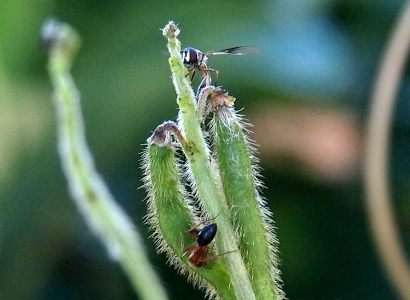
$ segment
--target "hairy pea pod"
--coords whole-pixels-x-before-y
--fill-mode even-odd
[[[277,241],[273,231],[273,221],[271,217],[271,213],[266,206],[258,191],[261,184],[258,178],[258,173],[254,151],[245,133],[244,123],[234,110],[232,98],[217,87],[208,92],[210,110],[214,112],[214,116],[211,125],[212,136],[214,140],[214,153],[219,168],[221,180],[224,192],[231,214],[231,218],[234,225],[238,230],[238,234],[240,241],[240,250],[245,263],[257,299],[281,299],[284,295],[280,288],[280,275],[278,270],[277,247]]]
[[[158,127],[149,141],[158,140],[155,136],[161,135],[169,141],[171,132],[179,144],[186,158],[185,173],[179,172],[176,164],[172,147],[160,151],[168,151],[170,163],[158,168],[157,173],[161,174],[161,168],[169,168],[159,178],[171,178],[176,187],[170,188],[167,183],[158,182],[158,195],[165,195],[171,190],[180,196],[166,196],[170,198],[180,198],[180,206],[166,205],[181,210],[170,214],[180,215],[181,222],[163,229],[160,224],[155,230],[159,230],[163,239],[159,244],[159,251],[163,249],[160,245],[167,245],[182,265],[180,270],[189,270],[189,278],[203,278],[212,288],[207,290],[209,295],[225,299],[284,299],[284,295],[280,288],[280,280],[276,256],[277,242],[273,232],[273,223],[271,216],[258,192],[259,183],[252,151],[245,134],[242,124],[232,108],[235,99],[229,96],[219,88],[212,86],[208,70],[204,62],[199,66],[195,65],[196,69],[202,71],[204,77],[195,96],[187,76],[193,70],[183,67],[187,60],[187,48],[181,52],[181,46],[177,37],[180,31],[172,21],[163,30],[164,36],[168,39],[169,61],[176,92],[179,109],[178,125],[171,122],[166,122]],[[210,216],[215,224],[206,225],[203,231],[196,228],[204,222],[189,227],[186,221],[190,219],[179,214],[184,210],[192,215],[201,216]],[[178,241],[172,231],[185,231],[189,228],[188,235],[198,239],[197,243],[191,244],[183,254],[177,246]],[[156,213],[150,213],[151,224],[160,223],[167,217],[162,215],[165,211],[165,207],[157,207]],[[194,202],[184,197],[182,182],[191,185]],[[205,118],[211,111],[215,114],[208,133],[202,126]],[[214,239],[216,254],[208,253],[208,243]],[[215,266],[210,271],[202,267],[211,260],[215,261]],[[151,183],[148,191],[151,198],[156,198],[155,188]],[[205,137],[210,137],[215,144],[210,148]],[[200,239],[201,235],[210,233],[210,238]],[[159,159],[150,155],[147,165],[154,159]],[[163,141],[156,145],[150,143],[149,147],[158,147]],[[189,262],[184,256],[190,254]],[[161,152],[155,150],[156,156]],[[152,182],[156,176],[151,176]],[[172,179],[179,177],[180,181]],[[163,191],[166,186],[169,191]],[[227,288],[222,287],[227,284]]]
[[[205,289],[206,293],[211,297],[220,297],[224,299],[235,299],[234,290],[230,288],[230,278],[222,261],[216,259],[212,263],[212,269],[194,267],[188,262],[187,257],[183,257],[183,248],[180,243],[189,244],[193,241],[185,234],[195,221],[195,207],[188,197],[181,180],[183,176],[175,155],[175,146],[171,139],[171,132],[183,142],[182,137],[176,125],[171,122],[166,122],[157,128],[148,140],[148,145],[143,155],[142,163],[145,175],[144,182],[149,195],[147,199],[149,211],[147,221],[151,228],[158,251],[166,253],[170,263],[176,267],[182,274],[187,274],[189,280],[195,285]]]

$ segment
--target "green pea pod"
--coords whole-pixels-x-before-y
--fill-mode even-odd
[[[148,141],[148,146],[143,156],[143,166],[145,173],[145,187],[148,192],[148,201],[149,212],[147,216],[147,220],[151,228],[159,252],[165,252],[171,264],[175,266],[182,274],[187,274],[189,279],[195,285],[205,289],[208,296],[224,299],[235,299],[235,292],[230,286],[230,277],[227,273],[225,264],[219,259],[212,260],[209,264],[210,268],[202,267],[198,268],[189,263],[186,256],[183,257],[182,242],[187,246],[197,241],[186,235],[187,230],[195,224],[199,223],[194,216],[194,209],[188,199],[187,194],[181,182],[182,174],[179,170],[170,136],[170,132],[164,131],[164,127],[173,126],[174,132],[176,125],[167,122],[158,127]]]
[[[278,261],[276,253],[277,245],[277,240],[274,234],[274,225],[271,217],[271,213],[265,205],[265,202],[258,193],[259,182],[255,162],[255,158],[244,129],[243,123],[231,106],[235,100],[217,88],[210,92],[209,99],[214,115],[211,127],[214,139],[214,151],[218,165],[223,188],[227,203],[231,212],[232,223],[237,228],[241,246],[240,250],[245,263],[254,292],[257,299],[283,299],[284,295],[280,287],[280,273],[278,269]]]

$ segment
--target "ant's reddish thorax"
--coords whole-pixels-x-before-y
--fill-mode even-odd
[[[196,245],[191,252],[191,253],[188,258],[189,262],[196,267],[201,267],[205,265],[211,260],[209,256],[209,247],[207,246],[199,246],[196,242]]]

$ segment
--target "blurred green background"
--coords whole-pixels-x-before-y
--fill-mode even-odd
[[[206,51],[242,45],[256,46],[261,50],[258,55],[246,57],[210,57],[207,65],[220,71],[219,83],[237,98],[236,107],[254,124],[252,137],[258,144],[266,189],[264,193],[274,214],[280,246],[281,267],[285,293],[291,299],[396,299],[395,293],[383,272],[373,245],[367,224],[361,180],[361,165],[369,94],[382,51],[403,1],[334,0],[220,1],[101,1],[61,0],[15,1],[1,0],[0,8],[0,299],[138,299],[118,265],[110,261],[105,250],[89,231],[69,196],[56,151],[56,134],[50,82],[45,68],[47,57],[40,49],[38,36],[42,22],[50,15],[76,27],[84,42],[74,65],[73,74],[81,94],[88,141],[98,168],[117,200],[132,218],[143,236],[150,258],[172,299],[203,299],[203,292],[194,289],[166,263],[165,255],[157,255],[142,218],[146,214],[145,193],[141,187],[140,153],[147,138],[162,121],[176,119],[177,105],[165,51],[166,41],[159,30],[171,19],[178,23],[182,31],[180,37],[183,47],[190,46]],[[405,247],[410,253],[410,155],[410,76],[406,72],[394,120],[391,162],[391,176],[394,187],[394,203]]]

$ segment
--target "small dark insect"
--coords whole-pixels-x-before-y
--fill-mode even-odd
[[[212,251],[209,251],[209,245],[215,237],[217,230],[217,226],[214,222],[206,226],[201,230],[196,229],[203,224],[213,219],[210,219],[193,226],[187,231],[187,235],[198,240],[187,248],[185,250],[183,240],[182,243],[183,256],[189,255],[188,260],[193,266],[198,267],[206,266],[209,262],[225,254],[233,252],[237,250],[227,252],[223,254],[217,255],[210,255]]]
[[[185,48],[181,52],[181,56],[183,61],[188,67],[188,74],[192,72],[191,83],[192,83],[195,73],[198,69],[201,72],[203,77],[208,75],[210,71],[216,73],[216,80],[217,82],[219,72],[217,70],[211,69],[207,67],[206,63],[208,56],[215,55],[250,55],[258,53],[259,49],[255,47],[245,46],[239,46],[218,51],[212,51],[204,53],[197,49],[190,47]]]

